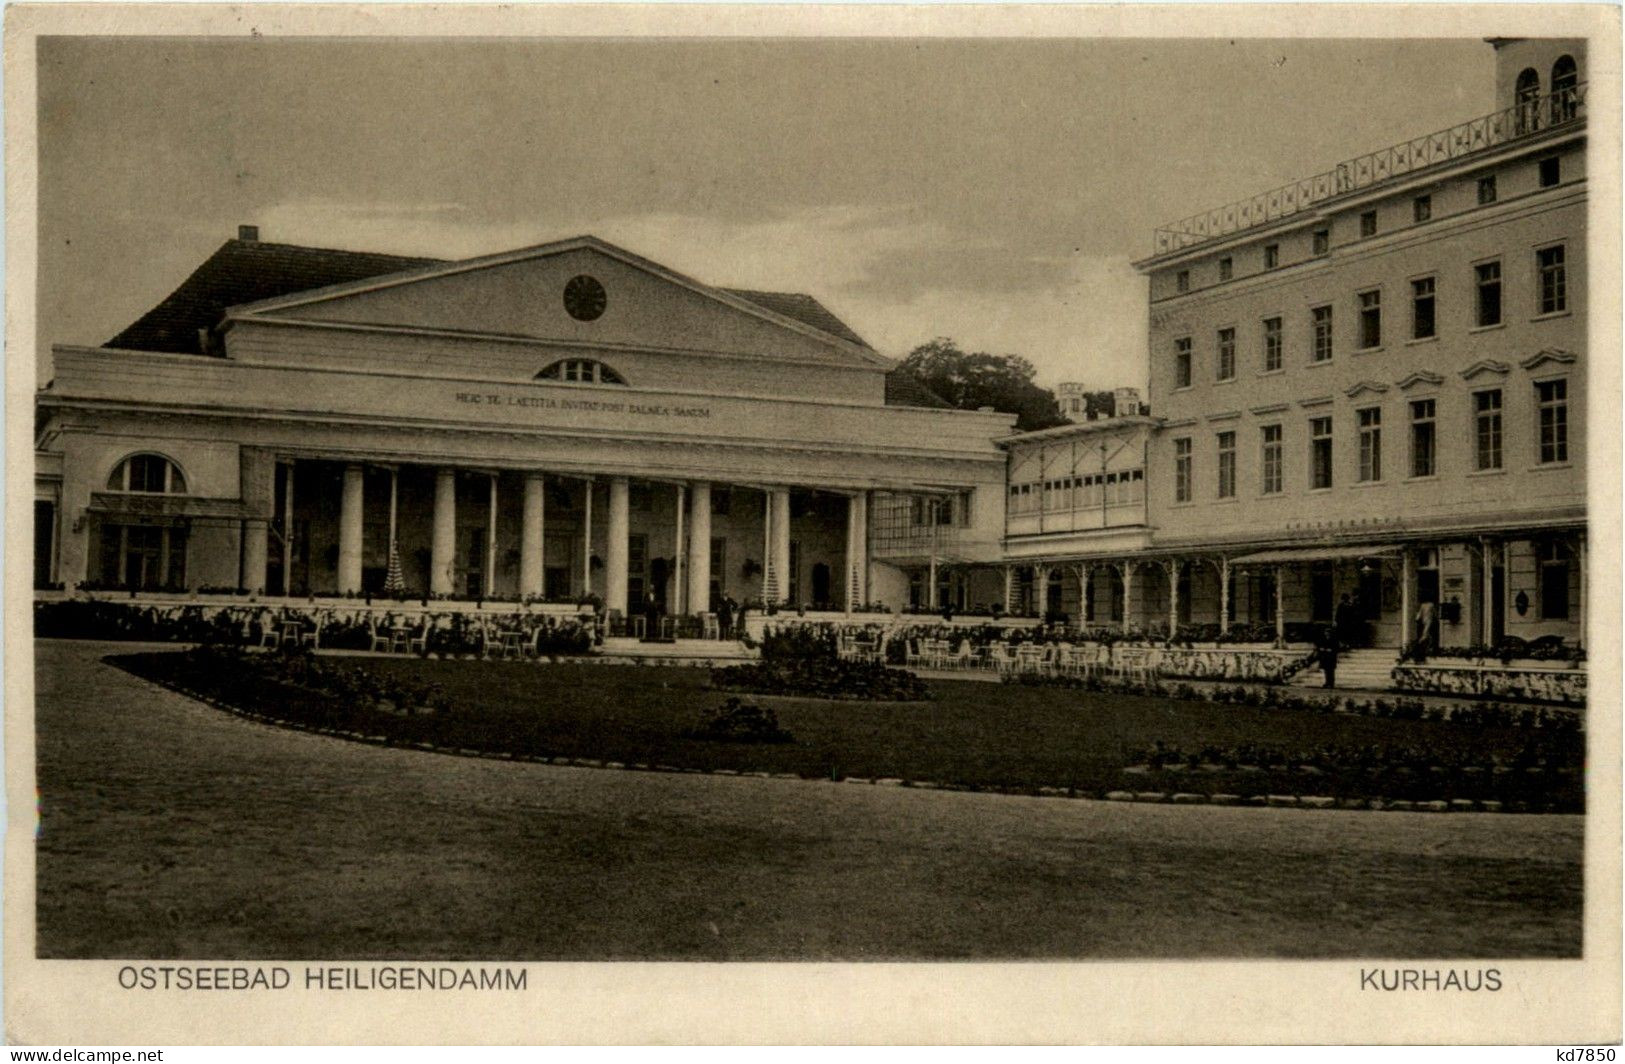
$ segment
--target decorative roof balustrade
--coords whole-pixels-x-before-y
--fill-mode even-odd
[[[1250,197],[1158,227],[1154,232],[1154,255],[1177,251],[1288,217],[1335,198],[1532,135],[1584,120],[1587,83],[1550,94],[1531,98],[1496,112],[1339,163],[1332,169]]]

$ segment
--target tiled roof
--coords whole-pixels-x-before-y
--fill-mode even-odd
[[[174,292],[103,346],[112,348],[202,354],[198,331],[218,325],[227,307],[437,264],[444,260],[333,250],[253,241],[229,240],[198,267]]]
[[[952,409],[951,405],[937,395],[911,371],[899,367],[885,374],[885,404],[892,406],[908,406],[938,409]]]
[[[112,348],[202,354],[199,331],[217,325],[228,307],[409,270],[444,264],[446,260],[419,258],[230,239],[203,263],[174,292],[103,346]],[[866,343],[815,299],[805,294],[722,289],[729,294],[842,339],[867,347]]]
[[[791,318],[830,334],[862,346],[868,346],[865,341],[813,297],[804,294],[732,289],[720,289],[730,294],[748,301],[780,315]]]

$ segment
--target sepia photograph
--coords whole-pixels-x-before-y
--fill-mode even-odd
[[[1174,11],[1151,33],[853,33],[806,17],[796,33],[282,33],[239,12],[229,30],[7,34],[7,81],[30,80],[30,326],[10,347],[13,492],[8,616],[8,731],[12,765],[7,951],[25,931],[29,963],[95,962],[97,992],[188,1001],[176,991],[521,994],[550,979],[535,962],[705,962],[905,963],[1338,962],[1346,994],[1492,1003],[1532,961],[1617,961],[1619,942],[1588,939],[1587,907],[1616,923],[1620,898],[1588,887],[1587,837],[1617,867],[1617,750],[1594,747],[1593,661],[1617,741],[1617,466],[1619,351],[1597,346],[1596,308],[1617,318],[1618,11],[1543,37],[1485,7],[1435,35],[1177,33]]]

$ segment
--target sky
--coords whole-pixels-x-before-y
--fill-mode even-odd
[[[1491,111],[1493,52],[1478,38],[1443,41],[1015,40],[224,40],[47,38],[40,42],[39,360],[48,380],[50,343],[101,344],[160,300],[243,224],[257,224],[265,241],[448,258],[480,255],[590,233],[714,286],[810,292],[883,353],[897,359],[932,337],[951,336],[964,348],[1025,355],[1045,385],[1144,386],[1146,285],[1129,263],[1150,253],[1154,226],[1328,169],[1337,161]]]

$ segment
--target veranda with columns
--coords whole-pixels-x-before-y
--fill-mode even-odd
[[[448,467],[285,456],[276,463],[274,517],[245,538],[244,582],[254,590],[291,595],[334,593],[347,596],[385,594],[392,558],[399,569],[401,593],[415,597],[560,601],[600,597],[607,609],[636,613],[651,596],[664,614],[688,615],[712,612],[723,597],[765,604],[803,603],[840,610],[864,604],[868,581],[867,492],[827,491],[791,486],[470,467]]]

